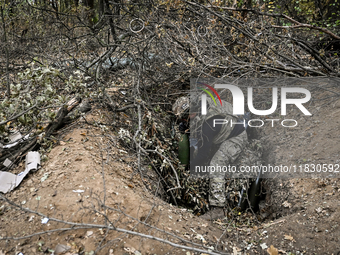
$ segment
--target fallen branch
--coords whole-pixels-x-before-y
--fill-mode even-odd
[[[67,114],[73,110],[81,101],[81,98],[73,98],[66,104],[60,108],[54,121],[49,124],[46,128],[45,135],[45,137],[49,137],[54,131],[62,125],[63,121]]]
[[[36,136],[32,137],[27,139],[29,140],[19,141],[18,144],[14,147],[4,150],[0,158],[0,162],[4,162],[7,159],[11,161],[11,164],[7,167],[1,164],[0,166],[0,170],[8,169],[20,161],[23,156],[29,151],[36,149],[38,140]],[[58,110],[57,116],[54,121],[51,122],[45,129],[45,133],[44,138],[47,138],[65,122],[65,117],[81,102],[81,98],[74,98]],[[8,122],[17,118],[26,113],[37,106],[36,104],[25,111],[5,121],[0,123],[1,125],[8,123]]]

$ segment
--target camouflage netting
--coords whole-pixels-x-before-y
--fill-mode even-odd
[[[136,140],[141,142],[141,147],[147,150],[155,150],[163,155],[148,151],[148,155],[143,154],[142,174],[147,183],[150,190],[158,195],[168,202],[191,209],[197,215],[204,214],[209,208],[208,194],[209,194],[209,178],[199,178],[190,176],[190,171],[180,164],[178,157],[178,142],[181,134],[176,123],[176,118],[172,113],[168,113],[161,107],[157,107],[157,111],[146,111],[142,120],[142,131],[140,135]],[[254,179],[238,178],[236,179],[226,179],[227,210],[231,213],[238,207],[242,188],[247,188]],[[249,139],[247,146],[233,165],[237,166],[244,165],[258,165],[262,163],[262,146],[260,140],[254,139]],[[126,131],[121,130],[119,133],[124,146],[134,147],[133,138],[133,130]],[[172,165],[177,173],[181,187],[176,189],[177,185],[176,178],[170,164],[163,156],[170,160]]]

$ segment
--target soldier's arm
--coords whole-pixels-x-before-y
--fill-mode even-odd
[[[210,149],[213,145],[214,137],[220,132],[221,128],[222,125],[218,125],[214,127],[213,126],[213,119],[220,118],[218,119],[222,119],[225,117],[218,115],[213,118],[209,119],[202,124],[202,139],[198,144],[198,152],[196,156],[191,163],[191,164],[196,166],[206,164],[207,162],[211,157],[210,153],[209,155]]]
[[[237,136],[232,138],[225,141],[220,145],[219,149],[215,154],[212,159],[210,163],[212,165],[219,165],[232,164],[239,156],[247,143],[247,134],[244,130],[244,132]]]

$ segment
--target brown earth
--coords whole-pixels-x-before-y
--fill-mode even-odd
[[[226,219],[213,222],[207,221],[195,216],[186,209],[169,205],[149,192],[144,186],[136,166],[136,155],[119,144],[117,136],[118,130],[110,130],[106,127],[89,125],[83,121],[79,122],[63,130],[64,134],[60,133],[61,142],[47,154],[48,160],[42,164],[42,168],[26,177],[18,188],[5,197],[23,208],[1,201],[0,206],[1,223],[0,228],[2,237],[12,237],[11,241],[0,240],[0,254],[17,254],[21,252],[25,255],[46,253],[51,254],[58,244],[70,246],[66,254],[148,254],[201,254],[202,252],[172,246],[168,243],[204,249],[218,250],[230,254],[268,254],[267,247],[273,246],[279,250],[280,254],[340,254],[340,184],[338,178],[326,179],[317,178],[273,179],[264,180],[264,186],[267,193],[259,216],[264,215],[265,219],[255,224],[247,224],[245,219],[253,217],[249,212],[240,213],[238,217],[242,217],[243,223],[236,226]],[[289,115],[298,121],[298,126],[294,128],[265,128],[260,132],[262,142],[267,149],[266,162],[277,165],[324,164],[339,164],[340,143],[339,138],[340,100],[325,104],[325,100],[315,101],[310,106],[314,111],[312,117],[302,117],[300,110],[292,110]],[[94,109],[86,118],[89,123],[93,120],[104,121],[105,115],[102,110]],[[45,216],[51,220],[46,224],[40,223]],[[23,171],[23,163],[14,171],[17,173]],[[327,93],[319,94],[312,97],[322,99]],[[118,231],[105,228],[108,224],[112,228],[119,228]],[[20,239],[21,236],[28,236],[34,234],[31,238]],[[161,241],[153,240],[160,237]],[[28,207],[31,211],[23,210]]]

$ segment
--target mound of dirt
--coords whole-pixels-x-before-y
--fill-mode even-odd
[[[28,176],[17,189],[7,195],[8,199],[21,206],[21,208],[1,202],[1,237],[14,237],[12,241],[2,243],[2,252],[10,254],[21,252],[25,254],[37,254],[41,252],[51,253],[58,245],[68,247],[68,254],[91,254],[95,251],[99,254],[135,254],[139,251],[143,254],[183,254],[183,248],[176,248],[166,244],[166,242],[177,243],[184,245],[188,242],[195,242],[210,247],[222,233],[218,228],[196,217],[185,209],[175,207],[164,202],[146,190],[138,172],[134,170],[136,156],[120,146],[114,133],[102,128],[79,123],[64,135],[59,146],[54,147],[48,154],[48,160],[42,164],[42,168]],[[88,123],[95,119],[100,119],[100,111],[95,111],[87,119]],[[30,238],[14,240],[18,237],[34,235]],[[41,222],[46,216],[49,220],[45,225]],[[105,229],[108,225],[119,231]],[[15,171],[22,171],[23,165]],[[162,242],[152,240],[159,238]]]

